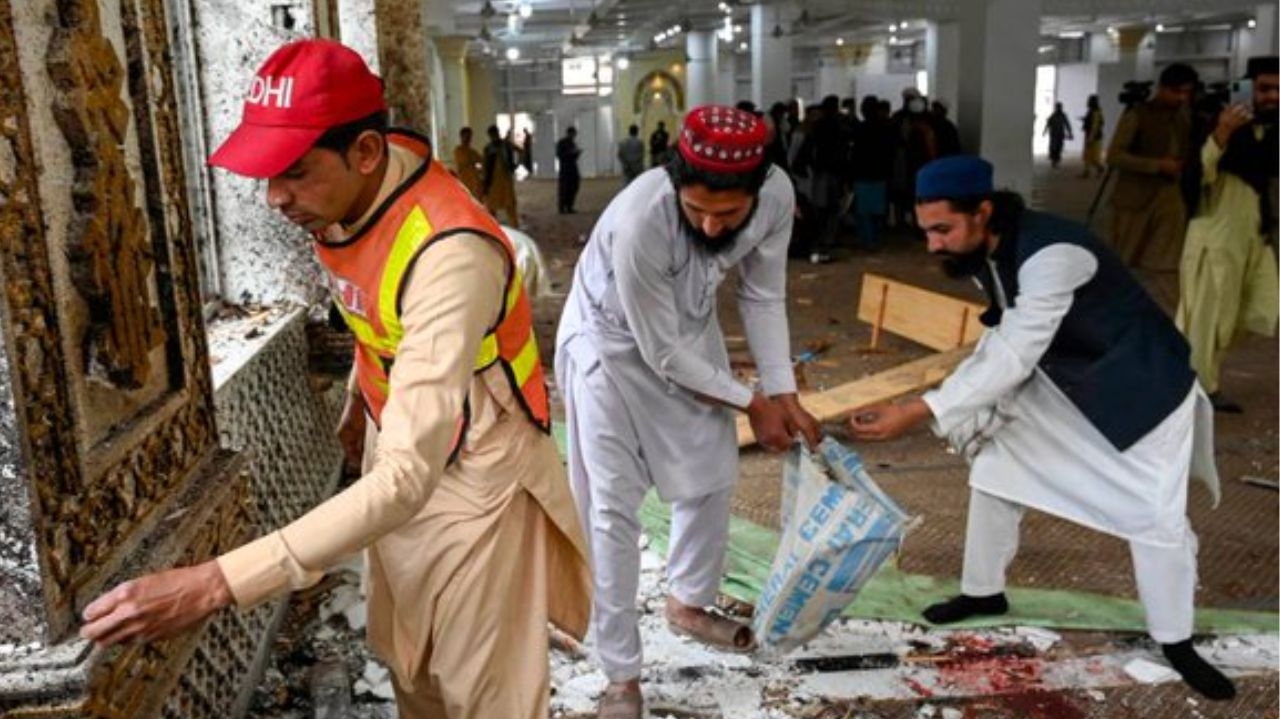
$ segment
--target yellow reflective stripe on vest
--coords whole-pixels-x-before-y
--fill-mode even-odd
[[[430,238],[433,228],[421,207],[414,206],[399,229],[383,270],[379,291],[379,314],[386,336],[377,335],[371,324],[342,310],[359,342],[372,350],[394,354],[404,334],[397,307],[400,290],[410,263],[416,256],[422,242]],[[523,385],[535,368],[539,359],[535,340],[531,331],[530,337],[511,365],[518,384]],[[499,360],[500,352],[496,335],[491,332],[483,338],[472,369],[479,371]],[[521,298],[523,283],[522,274],[517,269],[505,297],[505,314],[509,314]]]
[[[403,327],[399,320],[397,307],[400,289],[406,272],[422,243],[432,235],[433,228],[421,207],[414,206],[398,230],[391,250],[384,266],[380,285],[378,305],[381,323],[386,333],[386,340],[393,349],[398,346],[403,336]]]
[[[492,331],[484,337],[473,367],[477,371],[486,368],[499,358],[499,348],[496,336]],[[506,293],[505,314],[509,314],[519,301],[522,289],[522,277],[517,268],[514,280]]]
[[[539,364],[539,356],[535,338],[531,330],[530,335],[517,355],[510,364],[517,383],[522,388]]]
[[[363,318],[348,311],[346,307],[339,301],[335,301],[335,305],[360,344],[375,350],[389,352],[395,348],[378,336],[370,323]]]

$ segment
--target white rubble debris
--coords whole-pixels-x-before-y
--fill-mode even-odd
[[[363,676],[357,680],[353,686],[354,694],[370,694],[384,700],[394,700],[395,695],[389,670],[380,664],[370,661],[365,666]]]
[[[1029,626],[1020,626],[1015,628],[1015,633],[1024,638],[1035,648],[1037,652],[1042,653],[1057,644],[1061,639],[1061,635],[1045,628]]]
[[[1024,626],[982,630],[945,631],[900,622],[841,619],[808,644],[785,657],[723,653],[671,634],[661,613],[666,590],[662,558],[647,548],[643,553],[638,603],[642,610],[640,625],[645,662],[642,681],[650,716],[702,714],[737,719],[769,719],[796,716],[806,705],[825,700],[920,700],[922,688],[938,700],[974,695],[975,688],[955,685],[952,677],[931,663],[906,661],[892,668],[807,673],[794,667],[795,658],[893,653],[900,657],[941,651],[958,635],[974,636],[998,645],[1029,645],[1037,651],[1032,661],[1041,662],[1040,689],[1083,689],[1094,702],[1106,701],[1100,689],[1132,683],[1127,666],[1152,666],[1165,673],[1154,681],[1177,680],[1177,674],[1153,661],[1152,649],[1123,649],[1108,654],[1041,656],[1062,644],[1062,635],[1044,628]],[[575,660],[558,651],[552,655],[552,715],[592,713],[607,681],[590,657]],[[1230,675],[1272,671],[1280,661],[1280,637],[1266,634],[1214,638],[1199,647]],[[949,719],[958,710],[925,704],[914,714],[921,719]],[[591,655],[590,637],[584,646]]]
[[[643,684],[649,717],[697,715],[727,719],[789,719],[804,714],[807,706],[828,700],[919,700],[928,695],[939,701],[981,693],[981,688],[960,686],[932,661],[911,661],[911,657],[942,652],[963,635],[997,646],[1030,645],[1037,653],[1030,660],[1040,662],[1039,689],[1081,689],[1094,703],[1106,701],[1101,688],[1140,682],[1178,681],[1176,673],[1155,661],[1154,650],[1137,648],[1080,656],[1065,652],[1044,653],[1062,644],[1062,635],[1044,628],[1024,626],[982,630],[940,630],[899,622],[842,618],[809,643],[787,656],[741,655],[716,651],[669,632],[662,611],[666,593],[663,559],[650,549],[644,549],[638,601],[645,662]],[[588,637],[585,656],[575,657],[558,650],[551,653],[552,716],[591,714],[608,681],[591,658],[591,641]],[[1224,636],[1198,644],[1203,654],[1230,675],[1273,671],[1280,662],[1280,638],[1273,634]],[[348,581],[334,588],[319,610],[321,625],[316,638],[331,638],[336,634],[330,620],[338,616],[357,631],[366,625],[367,605],[358,585],[361,569],[358,558],[343,568]],[[806,673],[794,665],[795,659],[881,654],[898,656],[899,667]],[[353,693],[393,701],[395,694],[388,669],[370,658],[353,685]],[[913,714],[918,719],[953,719],[962,715],[959,709],[924,703]]]
[[[1124,665],[1124,672],[1139,682],[1148,684],[1161,683],[1175,679],[1179,676],[1173,669],[1142,658],[1135,658]]]

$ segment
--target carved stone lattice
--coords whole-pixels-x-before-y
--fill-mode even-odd
[[[335,400],[314,393],[307,378],[307,341],[304,310],[275,321],[282,324],[245,364],[220,383],[215,396],[219,433],[223,446],[249,454],[255,499],[264,532],[283,526],[303,514],[329,495],[337,481],[343,460],[334,432],[340,412],[343,387],[337,387],[338,396]],[[232,325],[225,328],[214,326],[211,332],[215,339],[224,333],[244,334],[243,327]]]
[[[145,385],[151,372],[150,351],[165,341],[158,308],[152,303],[151,278],[153,270],[151,244],[141,210],[134,203],[134,182],[127,167],[124,146],[131,116],[122,96],[124,71],[115,50],[101,32],[96,0],[59,0],[60,23],[53,35],[47,57],[48,71],[56,89],[53,114],[71,149],[75,175],[72,191],[74,211],[70,221],[67,253],[74,286],[85,296],[90,316],[90,327],[85,342],[87,375],[105,378],[119,387],[134,389]]]
[[[161,642],[127,645],[94,670],[82,715],[96,719],[127,719],[155,716],[165,703],[181,704],[183,682],[206,690],[195,694],[183,717],[225,717],[232,707],[255,654],[258,638],[265,635],[275,606],[269,604],[242,615],[233,609],[219,613],[198,631]],[[235,476],[228,487],[205,486],[192,493],[190,509],[197,513],[196,521],[169,520],[173,527],[161,526],[157,534],[175,533],[185,548],[172,562],[181,565],[197,563],[242,544],[254,535],[258,523],[247,476]],[[226,481],[219,471],[207,474],[202,480]]]

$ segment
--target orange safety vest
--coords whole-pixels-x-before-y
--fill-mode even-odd
[[[486,333],[473,366],[476,373],[500,363],[531,421],[545,431],[550,431],[550,413],[544,374],[533,330],[531,305],[516,264],[514,247],[494,219],[442,164],[434,160],[427,139],[400,129],[387,132],[388,143],[407,148],[425,159],[425,163],[385,200],[364,228],[341,243],[315,241],[316,255],[328,271],[334,301],[356,338],[356,377],[369,412],[378,427],[390,392],[389,373],[405,331],[400,320],[400,301],[405,279],[419,256],[435,241],[460,232],[472,233],[498,241],[507,255],[510,266],[503,309],[497,323]],[[455,455],[465,433],[470,409],[464,406],[451,452]]]

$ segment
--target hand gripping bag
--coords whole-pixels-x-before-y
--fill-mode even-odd
[[[857,453],[828,437],[823,439],[816,454],[798,445],[786,459],[782,497],[782,534],[767,582],[756,605],[753,628],[761,650],[784,653],[810,640],[841,614],[883,562],[899,549],[912,518],[873,482]]]

